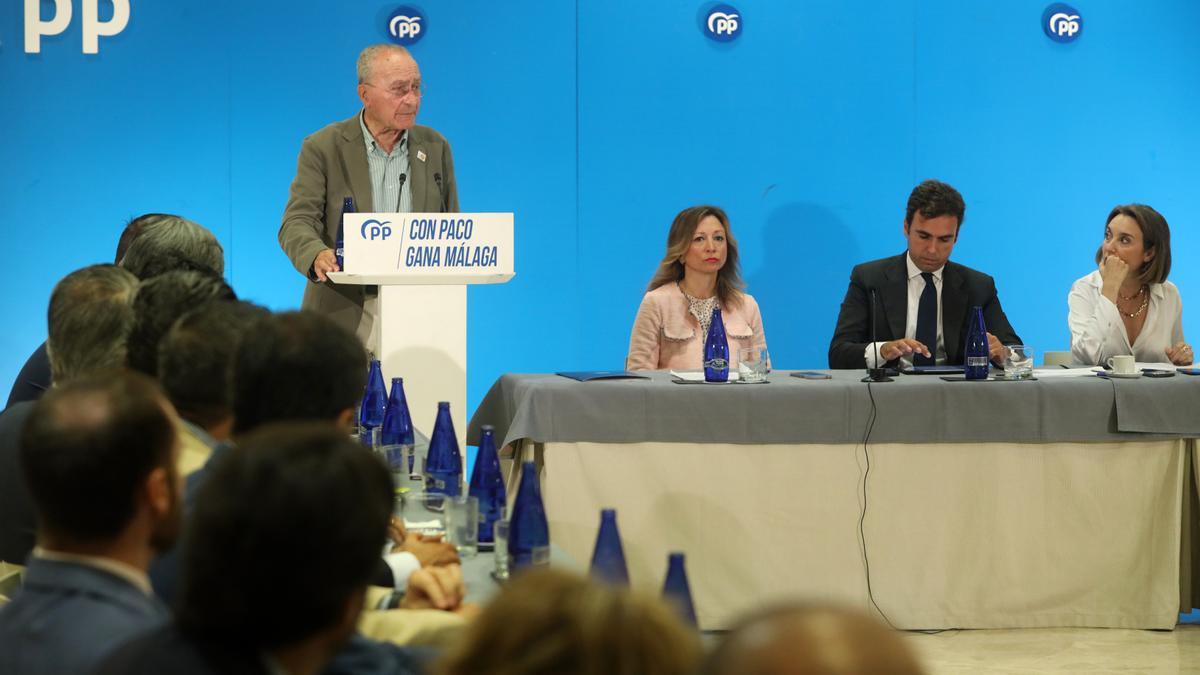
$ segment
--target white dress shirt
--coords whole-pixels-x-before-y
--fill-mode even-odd
[[[921,271],[912,260],[911,255],[906,253],[907,281],[907,308],[904,338],[915,339],[920,299],[926,285]],[[936,345],[932,347],[931,352],[935,360],[935,364],[941,365],[946,363],[947,357],[944,343],[942,301],[942,279],[944,266],[932,272],[937,298],[937,336]],[[876,368],[875,355],[884,342],[868,343],[865,352],[865,358],[868,368]],[[900,360],[901,367],[912,365],[912,355],[903,355]],[[881,361],[887,361],[880,356]]]
[[[1122,318],[1115,304],[1102,295],[1103,279],[1099,271],[1094,271],[1073,283],[1068,299],[1069,312],[1068,319],[1071,335],[1071,352],[1075,361],[1082,364],[1103,365],[1111,356],[1132,354],[1137,362],[1158,363],[1170,362],[1166,355],[1166,349],[1184,340],[1181,320],[1182,312],[1181,300],[1177,287],[1169,281],[1149,285],[1149,302],[1143,327],[1136,340],[1131,344]]]

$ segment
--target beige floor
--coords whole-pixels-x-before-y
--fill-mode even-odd
[[[937,635],[906,634],[905,638],[920,654],[931,675],[970,673],[1016,674],[1021,673],[1200,673],[1200,625],[1184,625],[1171,632],[1106,629],[1045,629],[948,631]]]

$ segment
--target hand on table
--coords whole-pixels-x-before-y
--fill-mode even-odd
[[[1176,365],[1191,365],[1194,361],[1194,355],[1191,347],[1186,342],[1180,342],[1166,350],[1166,355],[1171,362]]]
[[[339,272],[340,268],[337,263],[335,253],[332,249],[326,249],[318,253],[312,264],[313,274],[319,282],[326,282],[328,272]]]
[[[927,347],[922,343],[914,339],[908,338],[897,339],[880,345],[879,354],[879,358],[885,362],[893,360],[902,356],[917,353],[921,354],[927,357],[931,357],[932,355]],[[882,367],[882,363],[877,365]]]
[[[445,566],[424,568],[414,571],[409,578],[404,596],[400,603],[401,609],[435,609],[451,611],[459,608],[465,594],[465,586],[460,565],[455,564]]]
[[[428,536],[417,533],[411,534],[407,533],[401,519],[394,517],[389,522],[389,538],[395,543],[391,552],[408,552],[414,554],[423,568],[432,566],[458,564],[460,560],[455,546],[449,542],[445,542],[441,536]]]

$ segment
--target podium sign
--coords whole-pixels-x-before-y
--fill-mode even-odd
[[[355,213],[345,215],[343,220],[345,273],[356,276],[398,275],[405,279],[382,280],[377,283],[455,283],[486,283],[494,276],[498,282],[511,278],[514,272],[513,233],[513,215],[508,213]]]
[[[467,308],[466,285],[503,283],[514,277],[513,213],[354,213],[343,217],[344,260],[346,271],[328,274],[332,283],[379,286],[379,301],[372,339],[386,378],[403,377],[414,425],[428,436],[432,431],[438,401],[449,401],[454,424],[462,447],[466,428]]]

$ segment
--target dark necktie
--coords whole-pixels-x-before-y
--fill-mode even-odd
[[[913,356],[913,364],[917,366],[934,365],[936,353],[937,333],[937,294],[932,273],[922,271],[921,275],[926,283],[919,300],[915,338],[927,347],[931,355],[930,358],[916,352]]]

